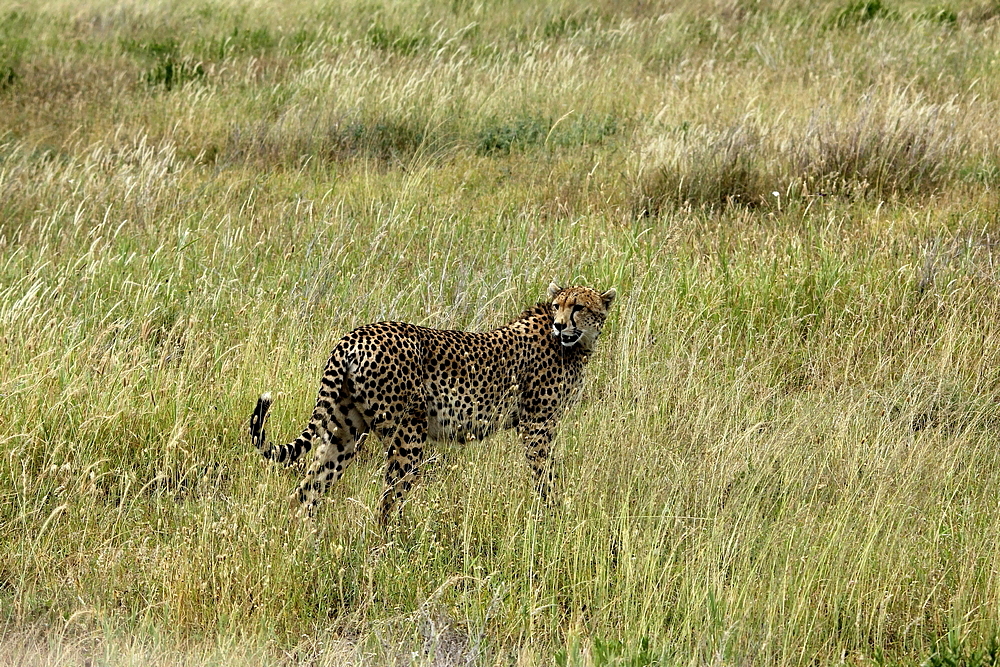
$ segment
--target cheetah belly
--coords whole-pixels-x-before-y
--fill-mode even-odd
[[[511,391],[499,392],[487,391],[477,395],[470,392],[459,390],[446,390],[428,397],[428,437],[435,440],[446,440],[462,442],[484,438],[499,430],[512,428],[517,425],[518,397]]]

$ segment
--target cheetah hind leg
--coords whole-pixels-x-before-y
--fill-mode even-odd
[[[393,516],[400,511],[418,475],[420,464],[423,458],[423,449],[420,445],[408,447],[406,455],[401,455],[395,446],[391,446],[388,453],[388,459],[385,488],[381,497],[379,521],[383,530],[388,529]]]
[[[381,499],[380,524],[383,530],[387,529],[394,511],[399,511],[417,477],[423,457],[427,433],[427,418],[423,410],[413,410],[397,427],[387,452],[386,485]]]
[[[289,498],[290,507],[295,512],[297,517],[311,516],[320,499],[332,485],[340,479],[349,464],[366,440],[369,433],[363,433],[357,438],[351,436],[343,427],[338,426],[331,430],[324,430],[321,437],[321,444],[304,478],[296,490]]]

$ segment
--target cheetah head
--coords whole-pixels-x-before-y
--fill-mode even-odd
[[[560,288],[553,282],[548,288],[553,318],[553,334],[565,348],[578,345],[585,350],[591,350],[600,333],[610,306],[617,294],[615,288],[602,293],[583,287]]]

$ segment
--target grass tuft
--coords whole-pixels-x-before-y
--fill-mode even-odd
[[[911,195],[932,192],[956,177],[965,146],[962,137],[956,130],[955,110],[947,105],[927,105],[918,101],[909,103],[900,100],[887,106],[865,99],[854,117],[845,121],[825,120],[814,117],[806,131],[796,157],[798,175],[809,184],[813,192],[854,192],[881,199],[907,194]]]
[[[958,632],[950,632],[946,638],[939,643],[939,648],[921,664],[930,667],[993,667],[1000,664],[1000,644],[995,637],[990,639],[985,647],[978,649],[972,647],[972,642],[961,638]]]
[[[420,34],[410,34],[395,26],[387,26],[381,23],[373,23],[366,32],[366,39],[368,44],[375,49],[394,53],[404,56],[409,56],[429,45],[432,41],[429,36]]]
[[[853,0],[835,12],[831,22],[836,28],[845,28],[863,25],[876,20],[894,20],[899,18],[899,13],[885,4],[880,0]]]
[[[29,30],[34,20],[32,16],[24,12],[10,11],[4,15],[0,17],[0,93],[11,87],[21,78],[22,62],[29,47],[30,42],[25,36],[25,31]]]
[[[241,163],[274,166],[301,166],[304,162],[315,161],[321,163],[340,162],[360,157],[367,157],[383,163],[405,163],[417,154],[426,141],[425,126],[412,121],[385,118],[365,121],[345,118],[322,123],[317,121],[303,127],[293,121],[286,124],[262,124],[247,128],[236,127],[231,130],[224,148],[215,159],[228,163]]]
[[[970,139],[959,130],[956,109],[950,105],[933,105],[901,98],[876,100],[867,95],[848,119],[832,118],[827,110],[813,112],[807,122],[792,133],[788,127],[767,127],[753,117],[719,132],[684,125],[659,135],[647,148],[642,158],[644,163],[633,200],[634,213],[653,216],[672,207],[779,206],[781,199],[795,201],[804,197],[833,195],[878,200],[933,194],[971,171],[962,165]]]
[[[770,180],[764,171],[762,139],[759,130],[752,121],[714,133],[704,128],[681,128],[662,138],[648,149],[649,158],[656,166],[648,170],[640,186],[634,209],[640,215],[657,215],[671,206],[716,208],[731,205],[755,206],[767,201],[766,194]]]
[[[915,14],[916,20],[942,24],[942,25],[955,26],[958,22],[958,15],[956,11],[946,6],[931,6],[923,9]]]
[[[121,47],[126,53],[134,54],[152,64],[143,71],[142,80],[151,88],[162,87],[168,91],[181,86],[190,81],[203,80],[206,74],[203,64],[181,54],[181,46],[174,38],[140,41],[130,38],[122,40]]]
[[[494,117],[489,119],[477,130],[474,143],[477,154],[487,156],[509,155],[513,151],[523,151],[545,145],[555,147],[576,147],[600,143],[620,132],[625,123],[614,114],[579,114],[572,112],[555,121],[538,115],[523,114],[507,120]]]

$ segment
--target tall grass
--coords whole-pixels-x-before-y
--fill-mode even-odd
[[[0,626],[0,664],[500,664],[617,665],[743,663],[993,664],[998,626],[997,523],[1000,336],[995,253],[998,203],[996,11],[983,4],[720,2],[477,5],[473,3],[106,3],[9,4],[0,15]],[[249,410],[265,388],[278,396],[270,428],[278,439],[302,428],[331,345],[352,327],[384,318],[476,331],[503,324],[541,296],[552,280],[618,289],[621,294],[592,363],[584,399],[564,420],[556,446],[562,494],[553,508],[539,505],[515,433],[465,445],[434,444],[421,481],[388,535],[374,521],[384,458],[373,441],[310,522],[294,523],[285,501],[299,474],[262,462],[245,435]]]
[[[976,139],[977,127],[965,125],[955,104],[927,104],[898,92],[886,94],[871,91],[860,97],[851,116],[839,120],[828,107],[813,110],[799,126],[784,117],[776,128],[752,116],[722,130],[684,125],[659,132],[644,151],[634,209],[641,214],[657,214],[667,205],[689,207],[738,205],[779,208],[782,200],[799,202],[810,197],[835,195],[878,200],[933,194],[976,173],[976,164],[964,160]],[[994,174],[985,175],[992,183]]]

